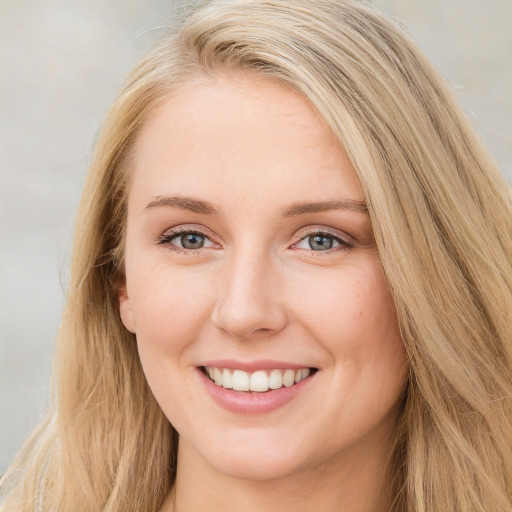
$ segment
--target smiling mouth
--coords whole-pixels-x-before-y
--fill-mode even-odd
[[[313,375],[318,370],[314,368],[260,370],[253,372],[247,372],[243,370],[204,366],[200,368],[209,379],[218,386],[227,389],[232,389],[236,391],[248,392],[249,391],[261,393],[279,389],[285,387],[291,387]]]

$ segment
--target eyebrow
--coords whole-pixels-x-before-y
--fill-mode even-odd
[[[179,208],[191,211],[195,213],[204,214],[218,214],[217,210],[209,202],[194,199],[189,197],[173,196],[156,196],[154,200],[150,202],[146,205],[145,210],[157,207]]]
[[[343,199],[343,200],[309,203],[311,202],[303,202],[295,203],[285,209],[281,214],[286,217],[291,217],[309,213],[314,213],[335,210],[350,210],[364,213],[368,213],[367,204],[363,201],[348,199]]]
[[[348,210],[368,213],[367,204],[363,201],[348,199],[320,202],[301,202],[295,203],[284,209],[281,214],[285,217],[292,217],[304,214],[336,210]],[[201,214],[215,215],[219,213],[212,204],[208,202],[187,197],[177,196],[157,196],[145,206],[145,210],[157,207],[179,208]]]

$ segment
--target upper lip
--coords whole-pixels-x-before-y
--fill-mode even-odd
[[[214,360],[202,361],[198,366],[201,367],[213,367],[230,369],[234,370],[237,369],[249,372],[253,372],[258,370],[273,369],[291,369],[314,368],[310,365],[306,364],[294,363],[276,360],[262,360],[242,361],[230,359],[218,359]]]

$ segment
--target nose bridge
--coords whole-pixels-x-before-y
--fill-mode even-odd
[[[277,285],[276,263],[269,250],[257,245],[240,244],[225,261],[225,266],[219,276],[217,301],[211,318],[215,326],[235,337],[241,339],[246,339],[256,335],[267,335],[278,332],[283,329],[286,322],[286,317],[283,305],[280,300]]]

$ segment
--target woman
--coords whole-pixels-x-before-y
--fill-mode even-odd
[[[512,212],[510,193],[441,79],[401,30],[370,6],[356,1],[214,1],[190,16],[139,65],[106,120],[91,167],[78,216],[69,298],[58,343],[54,406],[5,476],[6,510],[90,511],[145,510],[154,511],[308,509],[367,511],[512,510],[511,404]]]

